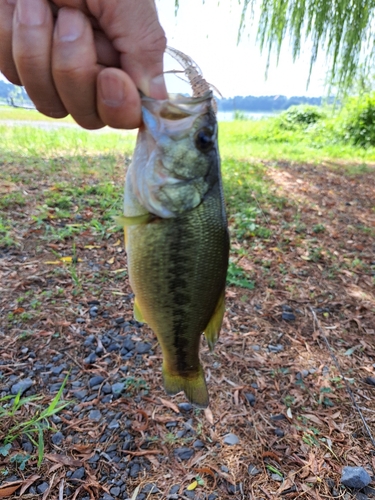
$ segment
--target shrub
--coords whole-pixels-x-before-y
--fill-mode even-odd
[[[355,145],[358,145],[364,147],[375,146],[375,92],[358,97],[350,98],[345,105],[344,111],[343,126],[344,139],[349,140]]]
[[[321,107],[310,105],[300,105],[296,106],[292,106],[287,110],[281,113],[279,118],[282,123],[280,124],[289,128],[293,128],[297,125],[307,127],[314,124],[320,120],[325,117],[325,113]]]

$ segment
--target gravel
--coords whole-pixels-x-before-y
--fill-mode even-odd
[[[232,433],[228,433],[230,434],[225,435],[223,440],[224,444],[229,445],[237,445],[240,441],[238,437],[234,434]]]
[[[362,467],[357,467],[347,466],[342,469],[341,483],[345,486],[351,488],[357,489],[361,489],[368,485],[371,481],[371,478],[367,471]]]
[[[174,455],[181,460],[189,460],[194,454],[194,450],[191,449],[187,447],[182,447],[174,450]]]
[[[22,380],[11,386],[11,393],[12,395],[16,395],[21,392],[21,395],[26,391],[33,385],[33,381],[29,378],[27,378]]]

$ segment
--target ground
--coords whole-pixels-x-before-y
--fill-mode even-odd
[[[21,157],[3,161],[0,176],[0,393],[2,400],[0,431],[0,498],[78,498],[186,499],[359,498],[375,497],[371,487],[358,494],[339,485],[342,466],[362,466],[375,477],[374,447],[347,389],[348,385],[371,434],[375,432],[374,406],[375,376],[375,291],[375,168],[370,165],[352,170],[350,165],[255,161],[248,165],[267,186],[267,195],[230,188],[227,192],[232,245],[226,312],[222,332],[214,353],[210,353],[203,338],[201,353],[211,399],[209,411],[191,409],[182,394],[168,398],[161,384],[161,352],[151,329],[132,320],[132,293],[127,280],[126,261],[121,232],[110,217],[121,209],[122,158],[118,158],[103,182],[94,168],[95,158],[66,168],[64,158],[34,162]],[[33,421],[44,410],[53,414],[56,394],[66,378],[61,400],[71,403],[49,418],[49,428],[45,428],[38,467],[38,426],[30,424],[28,437],[14,426]],[[9,397],[17,382],[31,380],[22,397],[41,396],[16,406]],[[242,223],[231,198],[241,196],[252,210],[252,223]]]

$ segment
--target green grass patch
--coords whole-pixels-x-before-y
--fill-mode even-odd
[[[10,106],[0,106],[0,120],[28,121],[37,121],[56,122],[56,119],[46,116],[42,114],[36,110],[31,109],[17,108]],[[72,117],[69,115],[66,117],[58,120],[58,122],[75,123]]]

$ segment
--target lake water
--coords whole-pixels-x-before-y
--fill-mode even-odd
[[[261,112],[263,111],[257,112],[248,112],[240,110],[240,113],[244,115],[247,119],[256,120],[258,120],[266,117],[270,117],[274,116],[278,114],[277,112]],[[233,121],[234,117],[235,111],[218,111],[217,116],[219,122],[222,121]]]

